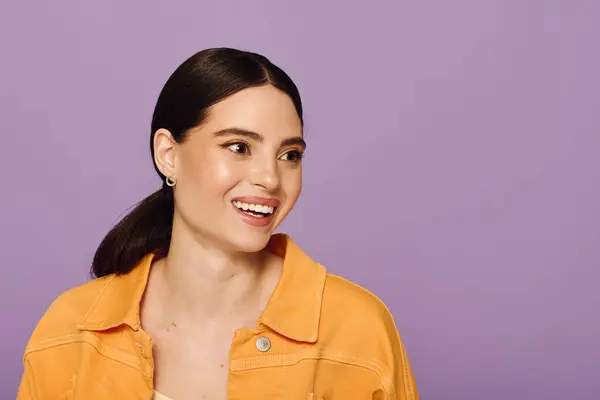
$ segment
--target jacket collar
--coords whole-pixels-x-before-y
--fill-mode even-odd
[[[272,236],[268,246],[269,251],[284,258],[281,277],[272,295],[258,321],[259,326],[262,324],[291,340],[313,343],[317,341],[323,292],[326,276],[325,268],[312,260],[286,234],[277,234]],[[140,327],[140,306],[147,282],[154,254],[147,254],[132,271],[125,275],[112,275],[107,278],[106,283],[95,301],[78,326],[81,330],[102,331],[125,324],[137,331]]]

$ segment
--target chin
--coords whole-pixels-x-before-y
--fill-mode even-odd
[[[266,247],[270,240],[272,234],[270,230],[266,230],[263,232],[250,232],[238,231],[232,234],[227,240],[234,251],[239,252],[253,253],[262,251]]]

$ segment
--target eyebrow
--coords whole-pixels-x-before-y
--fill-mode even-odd
[[[259,133],[241,128],[231,127],[233,128],[226,128],[213,133],[213,137],[219,137],[233,135],[242,136],[253,140],[259,142],[264,142],[264,136]],[[294,145],[300,145],[304,151],[306,148],[306,144],[305,140],[301,137],[297,136],[284,139],[281,141],[280,146],[282,147]]]

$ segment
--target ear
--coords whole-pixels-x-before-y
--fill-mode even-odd
[[[166,129],[160,128],[162,129],[157,130],[154,136],[153,142],[154,154],[154,160],[159,171],[166,177],[176,176],[176,167],[175,160],[177,144],[172,135],[171,132]]]

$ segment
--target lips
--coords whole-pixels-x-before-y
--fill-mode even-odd
[[[259,205],[264,205],[274,207],[278,207],[280,203],[279,199],[272,198],[268,198],[253,196],[239,196],[241,197],[236,197],[231,200],[234,201],[238,201],[243,203]]]
[[[237,208],[249,214],[261,217],[266,216],[274,213],[275,207],[271,206],[252,203],[248,203],[239,201],[233,201],[232,204]]]
[[[280,203],[279,200],[272,198],[263,198],[251,196],[246,196],[242,197],[235,197],[231,202],[237,213],[241,218],[242,220],[250,225],[259,227],[269,225],[272,221],[276,210]]]

